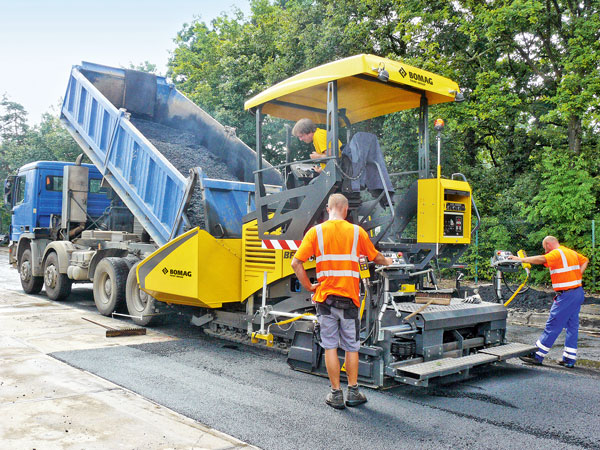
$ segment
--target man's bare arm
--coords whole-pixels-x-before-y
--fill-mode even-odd
[[[311,283],[305,270],[303,266],[303,262],[297,258],[293,258],[291,265],[299,281],[304,288],[305,289],[310,292],[314,292],[319,284],[320,283]]]
[[[512,255],[509,258],[509,259],[532,264],[538,264],[542,265],[546,263],[546,259],[544,255],[539,255],[522,258]]]
[[[376,257],[374,258],[373,262],[377,263],[375,264],[383,265],[387,266],[392,264],[393,263],[393,259],[388,257],[385,257],[382,253],[378,253]]]
[[[587,260],[582,264],[580,265],[580,269],[582,276],[587,267],[589,262],[589,260]]]

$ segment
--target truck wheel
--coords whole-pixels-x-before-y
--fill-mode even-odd
[[[72,282],[67,275],[59,272],[58,255],[54,252],[50,252],[47,257],[44,264],[44,285],[48,298],[58,301],[66,299],[71,293]]]
[[[136,270],[139,262],[132,266],[127,277],[126,290],[126,302],[129,315],[133,316],[132,320],[136,325],[143,326],[147,326],[155,322],[156,316],[146,316],[155,312],[155,298],[140,289],[137,281]]]
[[[108,257],[101,260],[98,264],[94,273],[93,288],[94,301],[98,310],[102,315],[109,316],[118,308],[123,304],[125,297],[125,286],[128,270],[127,264],[121,258],[113,257]]]
[[[19,271],[22,288],[28,294],[36,294],[40,292],[44,283],[44,276],[32,276],[32,257],[31,250],[28,248],[22,253],[18,267],[19,267]]]

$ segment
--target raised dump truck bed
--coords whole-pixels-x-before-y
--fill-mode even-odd
[[[256,153],[236,137],[232,129],[226,128],[188,99],[163,77],[137,71],[114,68],[85,62],[73,67],[61,112],[61,120],[86,154],[155,242],[161,246],[185,230],[186,225],[204,228],[208,225],[204,212],[206,204],[198,188],[194,194],[195,177],[188,173],[190,169],[200,166],[199,176],[233,182],[251,183],[257,164]],[[278,173],[273,170],[267,173],[269,184],[282,185],[282,180]],[[263,160],[262,167],[269,167],[268,163]]]

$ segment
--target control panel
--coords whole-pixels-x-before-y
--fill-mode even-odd
[[[419,179],[418,184],[417,242],[426,243],[469,244],[471,239],[471,188],[467,182],[457,180],[438,178],[431,179]]]
[[[366,256],[361,255],[359,258],[359,262],[360,278],[362,279],[369,278],[370,276],[370,272],[368,262],[368,260]]]
[[[462,203],[448,202],[446,202],[446,211],[454,211],[465,212],[466,210],[466,205]]]
[[[495,250],[494,254],[491,259],[490,263],[492,267],[505,266],[514,266],[520,263],[518,261],[514,261],[509,259],[510,256],[514,256],[512,252],[503,250]]]
[[[463,228],[464,214],[456,214],[444,213],[444,237],[464,237],[464,226]]]
[[[409,264],[407,260],[402,252],[382,251],[382,255],[392,259],[392,264],[388,266],[383,266],[377,265],[378,268],[387,270],[390,269],[410,269],[414,268],[414,264]]]

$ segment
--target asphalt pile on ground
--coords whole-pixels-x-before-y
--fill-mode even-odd
[[[198,136],[192,133],[165,126],[155,122],[132,117],[131,122],[165,157],[184,177],[188,177],[190,169],[194,167],[201,167],[205,177],[233,181],[240,181],[231,172],[226,163],[201,144]],[[188,218],[192,227],[206,228],[206,224],[201,191],[197,188],[192,195],[187,212]]]
[[[539,289],[530,287],[527,291],[518,294],[514,300],[509,304],[508,309],[531,311],[548,311],[551,307],[555,295],[554,291]],[[479,293],[483,301],[494,302],[498,302],[495,294],[493,285],[483,285],[479,287]],[[600,298],[595,296],[586,296],[584,304],[600,304]],[[503,286],[503,297],[505,302],[511,297],[512,293]]]

